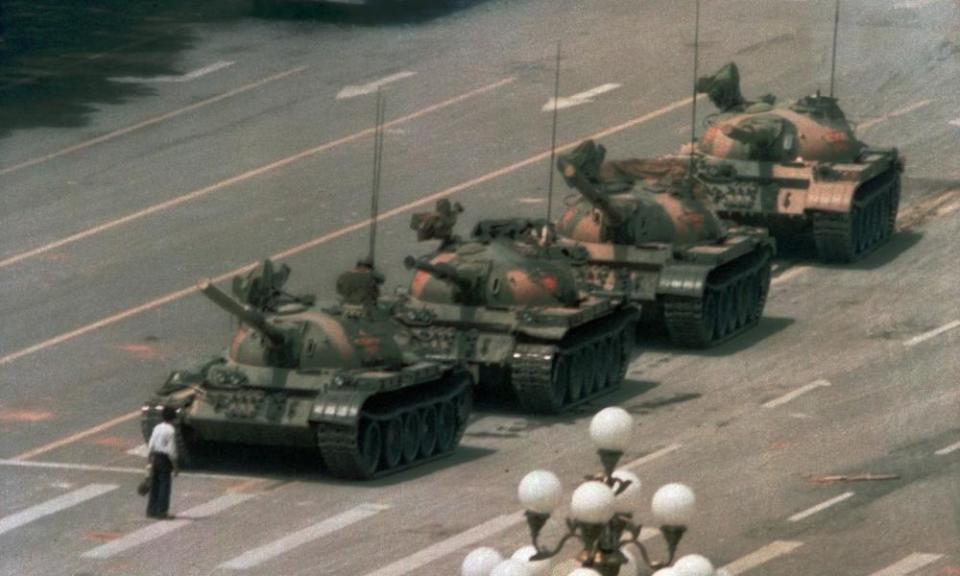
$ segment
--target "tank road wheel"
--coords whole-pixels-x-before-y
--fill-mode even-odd
[[[403,440],[402,459],[404,463],[409,463],[416,459],[420,451],[421,428],[422,429],[419,415],[416,410],[412,410],[403,416]]]
[[[365,478],[371,478],[377,470],[383,448],[383,439],[380,425],[375,421],[364,418],[361,423],[360,434],[358,439],[359,457],[357,460],[358,467],[356,477]]]
[[[383,456],[382,458],[385,469],[391,469],[397,466],[400,462],[402,457],[404,440],[403,435],[404,429],[401,417],[395,417],[384,422],[383,429]]]
[[[625,375],[626,368],[624,364],[624,353],[623,349],[622,338],[620,334],[616,334],[607,340],[607,378],[604,386],[607,388],[613,388],[618,387]]]
[[[453,447],[456,436],[457,425],[456,418],[457,418],[456,409],[453,403],[449,401],[444,401],[438,405],[437,414],[438,418],[437,427],[437,453],[444,453],[450,451]]]
[[[588,345],[591,351],[592,360],[583,391],[583,397],[587,398],[599,392],[605,382],[606,378],[604,362],[605,360],[605,350],[601,342]]]
[[[434,452],[436,448],[438,439],[438,418],[436,409],[432,406],[428,406],[420,410],[419,421],[420,425],[419,438],[419,443],[420,455],[424,458],[431,456]]]
[[[719,291],[717,302],[717,310],[715,328],[714,332],[717,339],[725,337],[728,333],[729,320],[731,316],[732,304],[732,295],[728,289],[724,288]]]
[[[572,404],[578,402],[584,394],[584,390],[592,376],[590,372],[593,370],[593,356],[592,349],[588,346],[583,346],[577,353],[573,360],[573,364],[570,377],[568,381],[567,396],[567,403]]]
[[[573,372],[571,365],[571,357],[565,354],[556,354],[551,373],[549,406],[546,411],[550,413],[556,413],[561,411],[565,401]]]
[[[751,286],[752,274],[740,279],[736,284],[737,300],[737,322],[739,327],[747,326],[750,322],[753,309],[752,305]]]
[[[897,173],[887,196],[884,226],[884,239],[890,238],[895,231],[900,197],[900,177]]]

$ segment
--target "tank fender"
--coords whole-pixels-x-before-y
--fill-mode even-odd
[[[356,425],[363,403],[372,395],[370,391],[352,387],[339,389],[330,389],[323,393],[314,404],[309,419],[310,423],[324,423],[340,425]]]
[[[659,278],[657,289],[657,295],[667,295],[693,297],[699,297],[703,295],[705,288],[707,277],[712,268],[707,266],[697,265],[673,265],[664,268]]]
[[[857,183],[846,180],[834,181],[821,181],[812,182],[807,193],[805,211],[846,212],[850,210]]]

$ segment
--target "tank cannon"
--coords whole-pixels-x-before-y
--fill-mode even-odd
[[[468,294],[476,287],[476,280],[471,279],[459,271],[455,266],[445,263],[432,263],[428,261],[416,258],[408,255],[404,260],[404,266],[409,270],[414,270],[426,272],[438,280],[452,284],[463,294]]]
[[[601,190],[596,183],[599,179],[600,170],[607,150],[601,145],[596,145],[593,141],[589,140],[580,145],[574,152],[558,157],[557,166],[568,186],[577,190],[586,201],[603,214],[608,224],[615,228],[621,226],[625,221],[625,216],[620,209],[612,204],[607,192]]]
[[[278,347],[286,345],[289,339],[288,334],[271,323],[263,313],[248,305],[244,305],[232,298],[209,281],[205,279],[197,284],[198,290],[219,307],[243,323],[252,327],[265,336],[271,344]]]

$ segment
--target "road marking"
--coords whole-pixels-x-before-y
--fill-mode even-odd
[[[915,9],[924,7],[941,1],[942,0],[902,0],[894,5],[894,9]]]
[[[547,112],[555,109],[564,109],[592,102],[593,97],[612,91],[620,87],[620,84],[612,83],[608,83],[577,94],[568,97],[550,98],[546,104],[542,107],[542,111]]]
[[[299,66],[259,80],[254,82],[176,110],[159,115],[140,122],[108,133],[100,136],[39,157],[24,161],[0,170],[0,175],[6,174],[84,149],[114,139],[118,137],[170,119],[251,90],[307,70],[310,66]],[[6,261],[0,262],[0,267],[8,265]]]
[[[85,430],[47,444],[32,450],[25,452],[13,457],[12,460],[18,461],[27,459],[53,450],[65,445],[70,444],[135,418],[140,415],[140,409],[113,419]]]
[[[636,468],[682,448],[682,444],[674,443],[658,450],[629,462],[621,467],[624,469],[631,469]]]
[[[90,484],[82,488],[57,497],[43,503],[28,508],[0,519],[0,535],[8,532],[31,522],[77,505],[118,488],[115,484]]]
[[[149,455],[149,450],[147,444],[140,444],[140,445],[132,449],[126,451],[127,454],[138,457],[145,458]]]
[[[517,512],[512,514],[504,515],[492,519],[484,523],[421,550],[407,557],[368,574],[365,576],[402,576],[410,573],[430,563],[443,557],[523,522],[525,518],[523,512]]]
[[[776,286],[787,282],[800,275],[804,274],[810,270],[810,266],[793,266],[786,269],[780,274],[771,280],[771,285]]]
[[[797,522],[807,518],[836,504],[844,501],[854,496],[855,492],[849,491],[838,496],[821,503],[808,509],[793,515],[788,518],[788,522]]]
[[[748,571],[769,561],[789,553],[803,545],[803,542],[789,541],[774,541],[752,553],[737,560],[723,567],[731,576],[736,576]]]
[[[817,380],[805,385],[782,396],[762,404],[764,408],[773,408],[785,404],[802,395],[818,388],[832,386],[829,381],[822,379]]]
[[[265,562],[302,545],[376,515],[391,507],[386,505],[364,504],[286,536],[263,546],[248,551],[233,559],[221,564],[219,568],[243,570],[255,567]]]
[[[956,443],[936,451],[934,455],[941,456],[947,455],[955,451],[960,450],[960,442]]]
[[[913,346],[935,337],[950,330],[960,327],[960,320],[955,320],[928,332],[912,337],[904,342],[904,346]]]
[[[337,100],[352,98],[373,93],[384,86],[412,76],[416,75],[416,72],[410,71],[402,71],[363,85],[349,85],[340,90],[336,96]]]
[[[857,131],[860,132],[866,131],[874,126],[892,119],[909,113],[927,106],[933,102],[933,100],[928,99],[916,102],[874,119],[862,123],[857,126]]]
[[[21,261],[104,232],[111,229],[197,199],[247,180],[254,178],[341,145],[349,143],[373,134],[376,127],[371,127],[303,151],[175,198],[153,205],[141,210],[113,220],[105,222],[82,231],[47,244],[12,256],[0,261],[0,268],[4,268]],[[383,125],[384,129],[405,123],[471,98],[499,88],[516,80],[510,77],[426,107],[407,115],[388,122]],[[183,295],[191,293],[193,289],[183,291]],[[0,358],[0,365],[6,363]]]
[[[929,554],[915,553],[888,567],[874,573],[869,576],[904,576],[935,562],[944,556],[941,554]]]
[[[197,291],[196,285],[185,288],[47,340],[9,354],[0,358],[0,367],[18,359],[44,350],[96,330],[180,299]],[[547,150],[496,170],[381,213],[378,217],[379,223],[438,200],[496,179],[551,157],[551,151]],[[324,244],[358,230],[367,230],[371,219],[365,219],[271,256],[272,260],[281,260]],[[649,121],[690,104],[693,98],[685,98],[654,111],[634,118],[623,123],[585,137],[589,139],[601,139]],[[250,271],[260,262],[251,263],[213,278],[212,282],[219,282]],[[578,140],[556,148],[556,153],[562,153],[580,144]],[[488,90],[512,81],[511,78],[479,90]],[[32,251],[38,254],[53,248],[49,245]],[[186,202],[184,196],[163,204]],[[112,227],[122,222],[115,221],[101,226]],[[160,209],[157,205],[138,214]],[[289,164],[295,156],[281,161]],[[120,220],[128,221],[136,218],[129,216]],[[425,109],[414,114],[425,114]],[[269,166],[254,171],[265,171]],[[92,235],[86,232],[81,235]],[[372,128],[364,132],[372,132]],[[226,185],[222,183],[214,186]]]
[[[182,512],[178,512],[176,520],[160,522],[156,522],[117,539],[83,553],[82,557],[87,558],[102,559],[109,558],[132,548],[139,546],[156,539],[190,524],[195,520],[212,516],[252,498],[250,494],[226,494],[208,502]]]
[[[149,77],[117,77],[109,78],[110,81],[122,83],[182,83],[191,81],[231,66],[235,63],[231,61],[218,61],[209,65],[182,75],[169,75]]]
[[[959,118],[953,120],[948,123],[949,124],[953,126],[960,127],[960,117],[957,117]]]
[[[0,466],[4,466],[24,468],[59,469],[77,471],[86,471],[143,475],[145,471],[143,467],[119,467],[83,464],[55,462],[8,459],[0,459]],[[225,480],[233,482],[240,480],[261,480],[263,479],[249,476],[194,472],[185,471],[179,475],[183,476],[219,480]]]

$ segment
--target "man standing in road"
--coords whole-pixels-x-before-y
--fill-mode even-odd
[[[171,475],[178,475],[177,454],[175,437],[176,433],[173,423],[177,411],[171,406],[164,406],[162,413],[162,422],[154,427],[148,445],[149,460],[151,465],[151,480],[146,515],[151,518],[164,519],[170,519],[174,517],[168,513],[169,509],[172,481]]]

